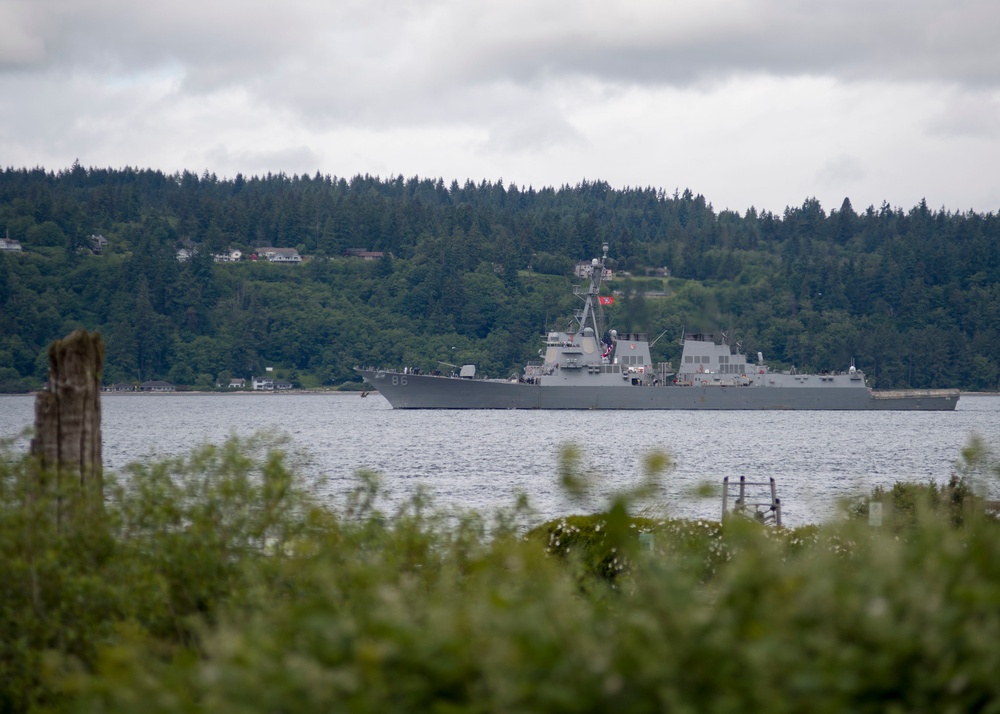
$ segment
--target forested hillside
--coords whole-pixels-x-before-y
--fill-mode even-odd
[[[907,210],[886,205],[855,211],[849,200],[829,211],[812,199],[782,214],[717,212],[703,196],[644,188],[613,189],[603,182],[534,190],[496,182],[446,184],[440,179],[268,175],[230,179],[132,169],[87,169],[75,164],[70,170],[6,169],[0,176],[0,237],[21,243],[22,251],[0,251],[0,392],[37,388],[46,376],[48,343],[79,327],[101,331],[108,347],[105,383],[161,379],[201,388],[262,372],[268,365],[298,386],[344,385],[356,364],[436,368],[438,361],[477,364],[481,373],[507,377],[536,354],[544,328],[565,323],[575,309],[573,264],[597,256],[604,241],[617,261],[613,289],[624,294],[606,312],[611,327],[665,335],[656,344],[657,358],[677,361],[681,330],[728,331],[752,354],[761,351],[771,364],[803,370],[845,369],[853,358],[875,387],[997,389],[1000,366],[1000,224],[997,215],[932,210],[924,203]],[[296,248],[306,260],[297,265],[258,262],[215,263],[211,254],[267,246]],[[373,262],[345,255],[352,247],[386,253]],[[671,278],[645,278],[646,269],[669,267]],[[195,257],[180,263],[176,250],[194,243]],[[107,245],[95,253],[94,235],[106,237]]]

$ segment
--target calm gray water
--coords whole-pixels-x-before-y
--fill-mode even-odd
[[[1000,452],[1000,397],[962,396],[956,412],[640,412],[394,411],[378,395],[242,394],[225,395],[106,395],[102,401],[105,468],[119,472],[128,463],[150,457],[183,454],[202,442],[220,443],[231,435],[284,434],[309,460],[302,468],[328,479],[323,496],[336,500],[356,483],[355,472],[366,467],[383,475],[387,510],[414,492],[418,484],[428,488],[438,504],[490,511],[513,504],[518,491],[527,494],[540,518],[598,510],[612,492],[640,482],[643,456],[655,450],[669,452],[676,464],[662,479],[662,491],[653,508],[662,515],[719,519],[720,499],[693,499],[689,493],[701,483],[721,484],[723,477],[761,481],[775,477],[787,526],[819,522],[834,516],[839,499],[898,481],[945,482],[973,433]],[[598,492],[584,504],[569,503],[557,484],[556,469],[560,447],[571,442],[582,448],[585,465],[600,477]],[[11,437],[33,422],[33,396],[0,396],[0,437]],[[14,450],[27,449],[26,439],[19,439]],[[997,499],[999,484],[993,483],[990,496]]]

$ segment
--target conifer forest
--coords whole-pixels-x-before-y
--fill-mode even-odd
[[[724,332],[748,354],[760,352],[778,369],[844,370],[853,362],[876,388],[944,388],[997,391],[1000,366],[1000,220],[997,215],[929,207],[853,206],[849,198],[833,208],[811,198],[782,212],[716,210],[705,195],[652,188],[614,188],[600,181],[537,189],[496,181],[446,183],[443,179],[270,175],[227,179],[187,172],[170,175],[156,170],[84,168],[77,163],[65,170],[8,168],[0,173],[0,235],[8,249],[0,251],[0,392],[37,390],[46,378],[48,344],[80,327],[101,333],[107,346],[105,383],[167,380],[183,388],[210,388],[272,368],[299,388],[358,388],[354,365],[438,367],[439,363],[476,364],[480,374],[507,378],[536,356],[544,330],[566,323],[576,309],[574,266],[600,255],[603,242],[609,244],[615,277],[604,287],[616,295],[604,314],[609,328],[658,336],[653,359],[677,363],[683,331]],[[261,247],[293,248],[303,260],[295,265],[251,258]],[[216,257],[236,254],[240,260],[219,263]]]

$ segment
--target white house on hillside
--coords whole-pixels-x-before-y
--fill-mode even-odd
[[[214,262],[239,262],[242,257],[242,252],[237,249],[231,249],[230,251],[219,254],[213,254]]]
[[[252,377],[252,389],[258,391],[273,391],[275,387],[274,382],[271,378],[265,377]]]
[[[257,247],[253,252],[251,259],[265,259],[270,262],[285,263],[301,263],[302,259],[295,248]]]

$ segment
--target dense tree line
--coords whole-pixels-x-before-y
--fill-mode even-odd
[[[441,179],[270,175],[232,178],[134,169],[88,169],[76,164],[66,171],[6,168],[0,175],[0,235],[21,242],[23,251],[0,254],[0,390],[33,389],[45,378],[47,344],[78,327],[101,331],[108,346],[106,382],[164,379],[205,387],[229,376],[247,377],[273,365],[304,387],[352,381],[354,364],[412,365],[432,370],[440,362],[477,364],[484,373],[506,377],[535,355],[542,330],[566,322],[577,304],[571,293],[573,263],[594,257],[608,241],[620,276],[611,286],[624,294],[606,314],[612,327],[661,334],[656,357],[677,362],[681,330],[732,330],[748,352],[762,351],[772,364],[803,369],[844,369],[853,359],[876,387],[953,387],[996,390],[1000,373],[1000,225],[996,214],[882,206],[856,211],[848,199],[828,213],[814,198],[782,213],[716,211],[702,195],[649,188],[614,189],[602,181],[536,189],[489,181],[445,184]],[[211,254],[235,247],[246,251],[261,245],[293,247],[309,259],[301,265],[215,264]],[[387,257],[371,263],[344,255],[350,247],[384,252]],[[672,273],[667,280],[642,278],[645,269],[666,266]],[[189,262],[176,260],[182,241],[200,248]],[[109,242],[95,255],[91,236],[100,234]]]

